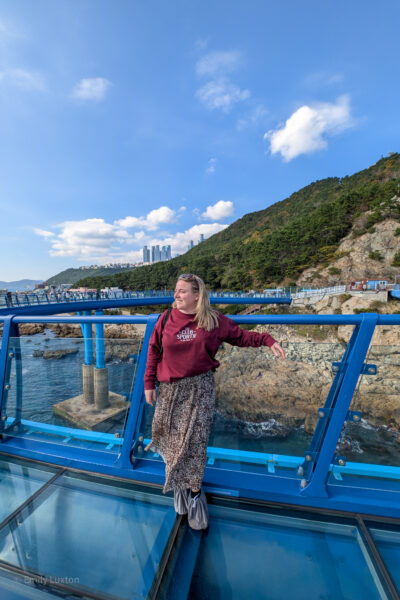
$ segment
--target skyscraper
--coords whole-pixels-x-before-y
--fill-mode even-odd
[[[150,263],[150,249],[146,246],[144,246],[143,249],[143,262],[146,263]]]
[[[199,243],[205,242],[204,241],[204,234],[200,234],[200,236]]]
[[[194,243],[193,240],[191,240],[189,241],[188,250],[189,250],[193,248],[194,247]]]
[[[161,260],[161,255],[159,245],[157,245],[151,247],[152,261],[153,263]]]

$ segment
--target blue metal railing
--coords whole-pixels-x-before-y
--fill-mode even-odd
[[[289,502],[330,507],[338,507],[328,483],[329,473],[358,475],[364,478],[375,477],[396,481],[400,481],[400,467],[382,467],[378,465],[336,464],[335,452],[344,424],[349,418],[349,408],[360,376],[366,369],[365,361],[375,327],[382,325],[400,326],[400,315],[380,315],[373,313],[351,315],[240,315],[231,317],[237,324],[292,325],[351,325],[354,329],[342,360],[337,366],[337,373],[324,408],[319,413],[319,421],[302,465],[296,457],[285,457],[258,453],[256,458],[239,451],[217,448],[209,448],[209,463],[205,478],[206,485],[239,490],[244,496],[282,498]],[[0,317],[4,324],[0,360],[0,389],[2,393],[1,412],[5,405],[7,392],[6,387],[10,369],[10,359],[8,352],[10,338],[18,337],[18,325],[25,323],[78,323],[84,326],[90,324],[147,324],[144,339],[138,363],[134,389],[123,438],[116,444],[120,450],[117,459],[109,460],[96,455],[95,459],[85,449],[73,449],[66,447],[53,449],[37,440],[24,439],[22,444],[10,435],[6,436],[0,450],[31,458],[43,458],[44,453],[49,461],[145,481],[158,482],[162,481],[162,464],[158,461],[139,458],[132,469],[130,455],[132,446],[138,443],[142,413],[144,408],[143,381],[149,339],[159,315],[139,316],[41,316],[16,314]],[[378,512],[385,514],[396,505],[400,516],[400,504],[397,490],[389,488],[381,492],[378,501],[375,492],[366,489],[360,484],[363,494],[363,501],[367,507],[372,504]],[[235,472],[223,467],[213,468],[213,460],[234,460],[265,464],[268,468],[262,475],[255,473]],[[30,422],[29,427],[33,430],[79,438],[83,434],[77,430]],[[301,476],[283,480],[275,477],[275,464],[288,469],[302,468]],[[346,486],[341,486],[341,501],[348,510],[355,510],[355,487],[346,497]],[[97,433],[87,437],[101,443],[103,434]],[[109,437],[103,439],[103,443],[111,444]],[[148,303],[156,304],[157,300],[153,298]],[[3,426],[9,425],[3,417]],[[232,303],[241,302],[236,297]],[[164,302],[164,296],[157,301]]]

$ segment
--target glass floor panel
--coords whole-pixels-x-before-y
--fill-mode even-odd
[[[364,597],[373,600],[387,597],[382,588],[356,526],[322,522],[304,519],[211,506],[209,530],[200,544],[189,595],[190,600],[214,599],[233,600],[287,600],[292,598],[298,600],[358,600]]]
[[[22,461],[11,461],[0,459],[0,523],[6,518],[49,480],[51,479],[58,470],[42,466],[37,466],[33,463],[25,463]]]
[[[388,527],[382,528],[370,527],[370,533],[379,552],[391,577],[393,582],[400,596],[400,526],[397,529]]]
[[[170,534],[176,519],[172,498],[163,497],[156,493],[134,490],[132,485],[102,483],[98,479],[65,473],[48,486],[26,507],[0,531],[0,561],[28,572],[37,574],[48,584],[55,582],[68,585],[83,592],[99,593],[100,597],[109,597],[126,599],[147,597],[154,580]]]
[[[0,600],[68,598],[179,600],[358,600],[362,598],[392,600],[364,534],[351,516],[339,518],[247,503],[226,501],[215,497],[210,507],[210,526],[206,532],[190,531],[185,516],[181,521],[176,518],[172,496],[163,496],[160,489],[88,474],[60,470],[18,459],[0,459],[0,503],[3,524],[0,528]],[[400,586],[400,526],[372,521],[366,525],[395,584]],[[35,493],[34,497],[9,520],[3,520]]]

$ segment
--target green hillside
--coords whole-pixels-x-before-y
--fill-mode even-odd
[[[210,289],[257,289],[294,280],[305,268],[318,264],[327,264],[335,258],[335,253],[342,238],[348,234],[356,217],[367,211],[371,211],[364,229],[359,234],[373,230],[374,224],[389,216],[400,219],[400,208],[394,197],[400,193],[400,154],[396,153],[365,170],[344,178],[330,178],[312,183],[289,197],[263,210],[246,215],[221,232],[173,260],[156,264],[117,274],[111,277],[84,277],[78,284],[98,288],[108,285],[119,286],[125,289],[150,289],[174,286],[176,278],[181,272],[194,272],[202,277]]]
[[[116,274],[128,271],[131,273],[132,269],[122,268],[110,268],[100,267],[96,269],[84,269],[86,270],[71,268],[63,271],[47,280],[48,285],[75,284],[84,277],[87,278],[94,278],[97,276],[108,278]]]

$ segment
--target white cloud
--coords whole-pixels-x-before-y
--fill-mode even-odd
[[[347,96],[339,97],[336,104],[328,103],[320,103],[313,106],[302,106],[291,115],[282,128],[267,132],[263,138],[269,140],[271,154],[280,153],[283,159],[287,162],[302,154],[306,154],[328,147],[325,137],[335,135],[351,127],[353,124],[350,114],[349,100]]]
[[[234,84],[226,80],[220,80],[216,81],[211,81],[196,91],[196,96],[208,110],[222,109],[224,112],[228,112],[232,109],[233,105],[250,97],[250,91],[246,89],[242,90]]]
[[[254,126],[265,120],[265,119],[269,112],[263,104],[259,104],[253,109],[246,114],[245,114],[238,120],[237,125],[237,130],[241,131],[249,127]]]
[[[214,173],[216,169],[216,165],[217,159],[214,157],[210,159],[209,158],[208,165],[205,172],[206,172],[207,175],[210,175]]]
[[[141,262],[143,245],[171,245],[173,254],[180,254],[186,252],[190,240],[198,241],[201,233],[206,238],[225,229],[228,225],[217,223],[198,224],[184,231],[171,234],[159,232],[157,237],[149,234],[149,230],[142,229],[131,234],[128,230],[130,221],[122,225],[123,220],[110,223],[101,218],[93,218],[80,221],[68,221],[57,225],[57,233],[35,228],[34,232],[47,240],[49,244],[49,252],[51,256],[60,256],[69,257],[86,264],[91,263],[104,264],[110,262]]]
[[[232,215],[234,211],[234,207],[232,201],[227,201],[219,200],[216,204],[208,206],[206,211],[201,215],[204,217],[213,220],[219,220],[227,217]]]
[[[304,78],[303,83],[305,86],[313,88],[318,88],[335,85],[341,83],[344,79],[344,75],[341,73],[331,73],[323,71],[311,73]]]
[[[53,237],[55,234],[52,232],[38,228],[34,228],[34,233],[42,237],[47,238]]]
[[[72,96],[77,99],[86,100],[90,100],[99,101],[104,99],[108,89],[112,85],[110,81],[105,78],[98,77],[96,78],[91,78],[81,79],[75,87],[72,93]]]
[[[19,68],[11,68],[0,72],[0,80],[11,85],[26,91],[45,91],[47,87],[44,77],[40,73]]]
[[[119,226],[127,228],[144,228],[150,231],[155,230],[163,223],[171,223],[175,222],[176,212],[165,205],[148,213],[146,217],[133,217],[129,216],[116,222]]]
[[[122,228],[117,225],[106,223],[104,219],[96,218],[79,221],[70,221],[60,224],[61,232],[56,239],[52,239],[50,254],[53,256],[69,256],[81,259],[97,258],[108,255],[115,245],[128,242],[130,238],[129,234]]]
[[[242,63],[241,53],[235,51],[214,51],[204,56],[196,62],[196,71],[199,76],[217,77],[218,76],[224,75],[237,69]]]
[[[195,43],[195,46],[196,50],[201,51],[205,50],[207,48],[209,41],[209,39],[207,38],[198,38]]]

